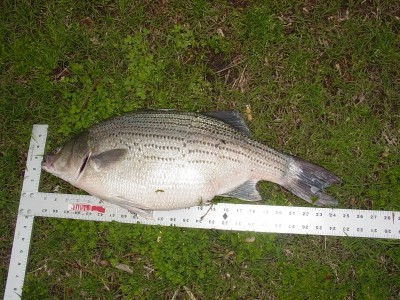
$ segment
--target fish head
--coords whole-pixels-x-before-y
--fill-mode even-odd
[[[42,169],[72,184],[73,184],[79,179],[83,172],[87,163],[91,153],[88,141],[88,134],[86,131],[74,137],[62,145],[58,147],[53,151],[44,155],[42,165]]]

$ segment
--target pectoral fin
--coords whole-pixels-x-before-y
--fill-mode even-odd
[[[99,171],[112,165],[123,159],[126,154],[128,150],[126,149],[114,149],[112,150],[106,151],[92,156],[89,163],[90,163],[93,168],[97,171]]]
[[[258,181],[247,181],[235,189],[227,193],[225,193],[218,196],[237,198],[246,201],[258,201],[262,200],[262,199],[259,193],[256,188],[256,185]]]

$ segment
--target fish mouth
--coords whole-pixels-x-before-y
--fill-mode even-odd
[[[46,154],[43,156],[43,160],[41,164],[42,169],[48,172],[52,169],[54,161],[55,161],[54,157],[55,156],[50,154]]]

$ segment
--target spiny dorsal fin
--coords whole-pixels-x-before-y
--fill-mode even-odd
[[[250,137],[251,133],[240,113],[232,110],[233,111],[217,111],[207,112],[203,113],[204,115],[217,119],[226,123],[234,128]]]

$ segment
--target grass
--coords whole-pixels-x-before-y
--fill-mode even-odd
[[[324,3],[296,1],[145,1],[101,1],[93,2],[65,0],[61,1],[6,1],[0,5],[0,109],[1,113],[0,172],[0,291],[4,289],[28,144],[32,125],[36,123],[50,124],[49,145],[53,146],[77,132],[106,117],[139,108],[171,108],[193,111],[236,109],[244,113],[246,105],[251,105],[253,120],[249,125],[256,139],[276,148],[322,164],[343,178],[343,184],[330,190],[339,200],[341,208],[400,210],[400,147],[399,16],[400,6],[394,1],[333,1]],[[49,219],[36,219],[23,299],[156,299],[190,299],[190,292],[197,299],[397,299],[400,292],[399,241],[244,233]],[[285,205],[307,205],[294,196],[273,184],[261,183],[260,189],[266,203]],[[46,173],[42,181],[42,190],[76,193],[80,192]],[[133,274],[118,269],[119,264],[128,265]],[[248,237],[256,237],[252,243],[246,242]]]

